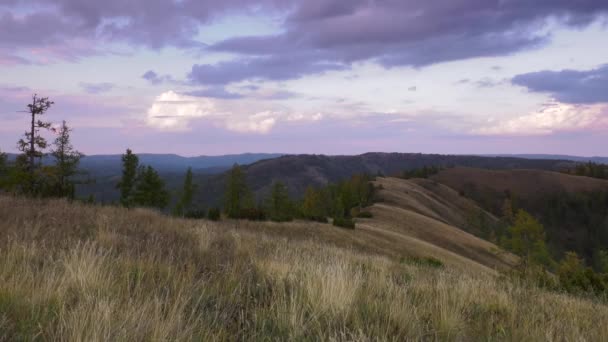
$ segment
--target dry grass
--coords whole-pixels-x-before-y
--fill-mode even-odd
[[[594,178],[577,176],[556,172],[536,170],[517,169],[509,170],[493,170],[459,167],[443,170],[430,178],[455,189],[460,190],[464,190],[467,184],[473,184],[480,189],[488,189],[501,194],[506,189],[510,189],[511,192],[525,198],[536,197],[548,193],[554,193],[562,191],[571,193],[600,190],[604,190],[608,189],[608,181]]]
[[[302,223],[282,224],[195,221],[171,219],[149,211],[75,205],[60,201],[39,201],[0,197],[0,340],[148,341],[201,340],[395,340],[540,340],[599,341],[608,336],[608,307],[587,300],[546,292],[483,273],[466,273],[449,267],[435,268],[403,263],[391,253],[373,253],[377,247],[359,248],[359,236],[346,243],[334,240],[358,233],[328,226],[310,226],[316,237],[300,232]]]

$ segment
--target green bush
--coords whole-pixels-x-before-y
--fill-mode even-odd
[[[212,208],[210,209],[209,209],[207,217],[210,220],[215,221],[219,221],[221,217],[220,210],[217,208]]]
[[[196,219],[203,219],[207,217],[207,214],[205,210],[203,209],[193,209],[195,210],[190,210],[185,213],[184,216],[185,218]]]
[[[361,211],[363,212],[358,212],[360,213],[356,216],[359,218],[373,218],[373,214],[371,212],[367,211]]]
[[[338,227],[350,229],[355,229],[355,222],[350,218],[334,218],[333,221],[333,225]]]

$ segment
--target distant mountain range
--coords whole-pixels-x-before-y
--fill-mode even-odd
[[[409,170],[426,166],[461,166],[491,169],[521,169],[558,170],[570,167],[576,162],[594,161],[600,163],[608,163],[608,157],[585,157],[561,155],[528,154],[512,155],[450,155],[407,153],[381,153],[377,152],[359,155],[341,156],[311,155],[285,155],[269,153],[251,153],[216,156],[183,157],[175,154],[138,154],[141,164],[151,165],[158,170],[171,190],[179,189],[186,169],[192,166],[199,189],[198,200],[206,205],[217,204],[222,197],[225,180],[225,173],[235,162],[244,166],[251,189],[260,197],[266,193],[274,181],[280,180],[286,184],[294,196],[300,196],[308,185],[320,186],[347,178],[356,173],[363,173],[393,175]],[[96,182],[78,187],[78,196],[83,197],[93,194],[99,200],[106,202],[118,199],[118,192],[115,187],[121,175],[121,155],[116,155],[93,155],[84,157],[81,161],[81,168],[85,170]]]
[[[542,159],[563,160],[567,160],[579,162],[592,162],[599,163],[608,164],[608,157],[593,156],[593,157],[576,156],[566,155],[540,154],[499,154],[495,155],[482,155],[485,156],[510,157],[532,159]]]
[[[265,153],[250,153],[226,155],[214,156],[205,156],[185,157],[174,154],[154,154],[142,153],[138,155],[140,164],[150,165],[161,173],[184,173],[189,166],[197,173],[211,174],[216,173],[220,173],[230,167],[235,163],[243,165],[248,164],[264,159],[269,159],[281,156],[281,154]],[[83,157],[80,163],[80,167],[96,177],[106,177],[120,175],[122,166],[121,157],[120,153],[111,155],[92,155]],[[14,159],[17,154],[9,154],[9,159]],[[50,157],[46,156],[46,161],[50,162]]]

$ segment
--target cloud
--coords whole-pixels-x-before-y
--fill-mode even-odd
[[[546,135],[560,132],[585,131],[604,129],[608,127],[608,106],[598,105],[575,105],[560,103],[550,103],[545,105],[538,111],[518,117],[510,119],[498,121],[492,120],[482,127],[473,130],[472,134],[487,135]]]
[[[206,97],[199,97],[168,91],[158,96],[148,110],[145,121],[148,126],[166,131],[185,131],[190,130],[193,124],[199,120],[205,120],[225,129],[236,132],[245,133],[265,134],[271,131],[276,124],[282,121],[290,121],[319,120],[323,118],[317,114],[312,116],[302,115],[298,117],[288,110],[270,110],[263,104],[252,102],[243,102],[235,103],[231,101]]]
[[[197,64],[193,66],[188,76],[191,81],[196,84],[221,85],[248,80],[270,80],[279,81],[299,78],[307,75],[324,73],[328,71],[343,70],[350,68],[341,63],[323,61],[307,55],[303,54],[301,55],[293,55],[262,57],[250,57],[242,59],[221,62],[214,64]]]
[[[530,91],[535,92],[546,93],[556,100],[564,103],[581,104],[608,103],[608,63],[595,69],[584,71],[569,70],[555,71],[543,71],[517,75],[512,80],[513,84],[525,87]]]
[[[216,114],[217,110],[214,102],[208,99],[202,98],[193,98],[181,95],[172,91],[168,91],[157,97],[147,113],[147,118],[146,123],[150,126],[164,130],[186,130],[190,121],[197,118],[212,116]]]
[[[432,64],[472,58],[502,56],[541,46],[549,41],[547,21],[551,20],[559,25],[579,27],[586,25],[607,13],[608,2],[599,0],[591,0],[582,2],[561,0],[557,1],[492,1],[464,0],[449,2],[421,1],[312,0],[293,3],[293,9],[286,17],[283,33],[260,36],[245,36],[229,38],[209,46],[209,51],[230,52],[241,56],[227,64],[199,67],[200,74],[193,69],[193,78],[202,83],[229,83],[248,79],[263,78],[275,80],[291,79],[324,71],[324,66],[341,66],[345,68],[358,61],[373,61],[386,67],[405,66],[421,67]],[[289,68],[281,70],[282,64]],[[295,58],[298,63],[290,63]]]
[[[144,79],[151,83],[151,84],[156,85],[167,83],[175,83],[175,81],[172,76],[168,75],[160,75],[156,73],[156,72],[152,70],[149,70],[143,74],[142,77]]]
[[[186,95],[198,97],[218,98],[223,99],[241,99],[245,97],[245,96],[241,94],[228,91],[225,87],[219,87],[215,86],[217,87],[212,87],[204,89],[186,92],[184,94]]]
[[[262,112],[251,115],[243,119],[239,118],[230,117],[226,122],[226,127],[230,130],[238,132],[246,133],[253,132],[262,134],[266,134],[273,128],[277,121],[276,115],[277,116],[280,114],[274,112],[266,111],[267,112]]]
[[[111,83],[86,83],[82,82],[84,83],[80,83],[80,87],[86,92],[90,94],[99,94],[108,92],[115,88],[115,85]]]

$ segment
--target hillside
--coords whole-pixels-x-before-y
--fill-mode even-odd
[[[484,211],[473,202],[460,196],[456,191],[435,182],[421,179],[407,180],[392,178],[378,178],[374,184],[379,188],[376,195],[378,202],[369,209],[373,214],[373,219],[360,220],[359,229],[372,229],[376,234],[388,235],[403,240],[401,246],[420,257],[434,257],[448,264],[454,264],[456,260],[466,261],[470,268],[480,264],[491,269],[507,270],[517,263],[517,258],[501,250],[495,245],[466,232],[466,230],[476,230],[468,225],[468,216]],[[497,220],[491,214],[483,213],[491,220]]]
[[[480,267],[439,267],[402,256],[410,252],[401,238],[378,233],[377,228],[345,230],[325,225],[302,223],[277,224],[232,221],[212,222],[169,218],[148,210],[79,205],[57,200],[45,201],[0,196],[0,340],[167,340],[178,341],[201,340],[509,340],[601,340],[607,335],[608,307],[597,302],[544,291],[494,276],[492,272],[479,272]],[[384,250],[386,245],[400,246],[399,250]]]
[[[599,179],[539,170],[489,170],[459,167],[443,170],[430,178],[435,181],[446,185],[456,190],[465,197],[472,199],[486,210],[498,216],[502,216],[504,201],[509,201],[514,209],[523,209],[533,214],[544,226],[549,244],[555,257],[559,257],[568,251],[573,251],[586,258],[589,265],[596,265],[599,252],[608,246],[608,181]]]
[[[557,160],[536,160],[517,158],[424,154],[404,153],[367,153],[362,155],[350,156],[299,155],[288,155],[277,158],[258,161],[245,167],[248,183],[251,189],[259,195],[266,193],[274,181],[280,180],[287,185],[293,195],[297,197],[302,195],[307,186],[323,186],[331,182],[336,182],[347,178],[354,174],[360,173],[391,175],[399,174],[404,171],[429,166],[466,166],[493,169],[529,168],[545,170],[556,170],[572,165],[571,161]],[[225,179],[225,174],[212,177],[200,178],[203,186],[199,200],[204,203],[211,204],[222,196]]]

